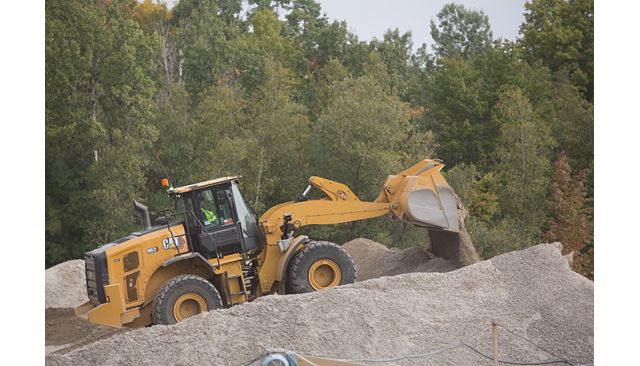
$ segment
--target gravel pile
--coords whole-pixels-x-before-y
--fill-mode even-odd
[[[561,254],[559,244],[543,244],[518,252],[510,253],[447,273],[412,273],[374,279],[310,294],[281,296],[266,296],[251,303],[199,315],[173,326],[155,326],[121,333],[63,354],[48,354],[48,365],[115,365],[128,364],[151,365],[163,364],[182,365],[243,365],[270,348],[287,348],[303,354],[334,356],[338,358],[386,358],[434,351],[462,340],[484,353],[491,355],[490,322],[496,321],[521,336],[531,340],[556,355],[578,363],[591,363],[593,358],[593,282],[571,271]],[[499,328],[499,353],[501,359],[517,362],[539,362],[556,358],[532,346],[520,338]],[[488,360],[467,348],[456,348],[425,358],[385,363],[400,365],[466,365],[491,364]]]
[[[447,272],[457,269],[456,265],[453,261],[431,255],[421,247],[413,247],[402,250],[397,248],[388,248],[384,245],[368,239],[362,238],[358,238],[343,244],[342,248],[346,250],[351,256],[355,263],[357,274],[357,280],[361,281],[384,276],[391,276],[405,273],[420,272]]]
[[[78,259],[64,262],[48,269],[45,272],[45,308],[71,308],[81,304],[87,301],[86,284],[84,268],[84,260]]]

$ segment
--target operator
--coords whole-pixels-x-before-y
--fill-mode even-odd
[[[206,202],[207,206],[210,206],[210,202],[202,199],[201,204],[201,211],[203,212],[205,219],[205,224],[213,224],[217,223],[218,219],[214,209],[209,209],[204,207]]]
[[[201,208],[202,211],[205,217],[205,221],[209,222],[213,222],[217,221],[217,217],[213,210],[211,211],[204,208]]]

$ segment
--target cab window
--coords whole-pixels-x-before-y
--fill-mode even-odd
[[[215,187],[200,191],[200,208],[203,219],[203,223],[207,229],[233,224],[234,223],[230,201],[230,191],[224,187]]]
[[[186,222],[191,226],[196,224],[192,213],[194,212],[193,203],[190,195],[185,195],[177,194],[174,196],[175,200],[175,208],[176,214],[171,222],[172,225],[182,221],[186,218]]]

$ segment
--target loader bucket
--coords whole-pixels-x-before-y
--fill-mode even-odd
[[[456,198],[452,190],[440,172],[444,165],[441,161],[426,159],[395,175],[389,176],[385,182],[383,188],[375,202],[386,202],[390,203],[393,218],[419,226],[434,229],[440,229],[455,232],[459,232],[458,207]]]

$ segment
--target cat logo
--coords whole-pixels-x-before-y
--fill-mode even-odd
[[[163,245],[164,250],[168,250],[171,248],[176,248],[179,250],[183,248],[185,242],[184,238],[180,237],[168,237],[170,238],[165,238],[162,243]]]

